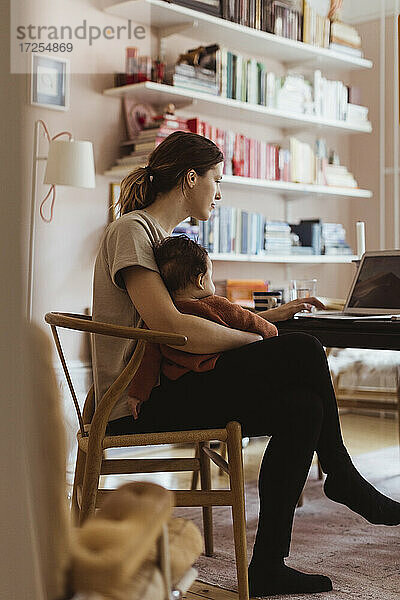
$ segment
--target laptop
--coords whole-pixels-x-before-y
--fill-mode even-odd
[[[347,296],[343,311],[316,311],[312,313],[297,313],[296,318],[339,319],[357,319],[361,318],[378,319],[400,319],[400,250],[369,251],[363,255]]]

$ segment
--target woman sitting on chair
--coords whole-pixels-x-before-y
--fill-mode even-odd
[[[373,524],[400,525],[400,504],[380,494],[356,471],[342,440],[336,400],[323,347],[315,337],[298,333],[262,339],[260,335],[232,329],[198,316],[180,313],[175,306],[161,278],[153,253],[153,244],[170,235],[175,227],[189,216],[206,221],[221,196],[219,185],[222,177],[223,155],[217,146],[207,138],[192,133],[174,132],[153,151],[145,168],[137,168],[122,181],[120,200],[122,216],[107,227],[96,261],[94,277],[93,318],[98,321],[139,328],[144,323],[151,329],[185,335],[189,339],[184,351],[196,354],[220,354],[213,369],[205,372],[190,372],[173,381],[163,376],[141,408],[138,420],[133,418],[127,391],[112,411],[108,428],[109,435],[225,427],[233,419],[241,424],[244,436],[272,436],[263,457],[259,480],[260,509],[258,529],[249,570],[250,594],[258,596],[294,593],[313,593],[332,590],[332,583],[327,576],[304,574],[285,565],[284,558],[288,556],[294,511],[305,482],[315,450],[327,477],[323,488],[330,499],[346,505]],[[93,354],[96,398],[100,397],[123,370],[134,350],[135,341],[94,335]],[[259,314],[272,323],[291,318],[298,310],[323,306],[315,297],[297,300]]]

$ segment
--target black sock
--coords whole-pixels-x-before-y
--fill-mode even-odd
[[[327,476],[324,486],[324,490],[327,497],[335,501],[345,505],[371,523],[375,524],[394,525],[400,525],[400,504],[384,495],[377,490],[363,478],[351,462],[349,462],[341,468]]]
[[[250,596],[268,596],[284,594],[315,593],[332,590],[332,582],[328,577],[321,575],[316,575],[306,574],[291,568],[285,565],[283,559],[268,561],[267,558],[263,564],[256,563],[252,560],[249,566],[249,588]]]

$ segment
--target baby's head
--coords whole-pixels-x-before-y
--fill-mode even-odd
[[[154,255],[162,278],[171,296],[177,299],[203,298],[214,294],[215,288],[212,279],[212,263],[205,249],[185,235],[179,235],[166,238],[154,245]]]

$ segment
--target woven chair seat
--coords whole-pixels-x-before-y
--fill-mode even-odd
[[[102,449],[135,446],[143,446],[155,444],[197,443],[202,442],[206,442],[211,440],[226,441],[227,435],[226,429],[210,429],[208,430],[195,430],[168,432],[105,436],[102,443]],[[88,448],[89,436],[83,437],[79,430],[77,435],[79,448],[86,453]],[[89,433],[91,425],[86,423],[85,431]]]

